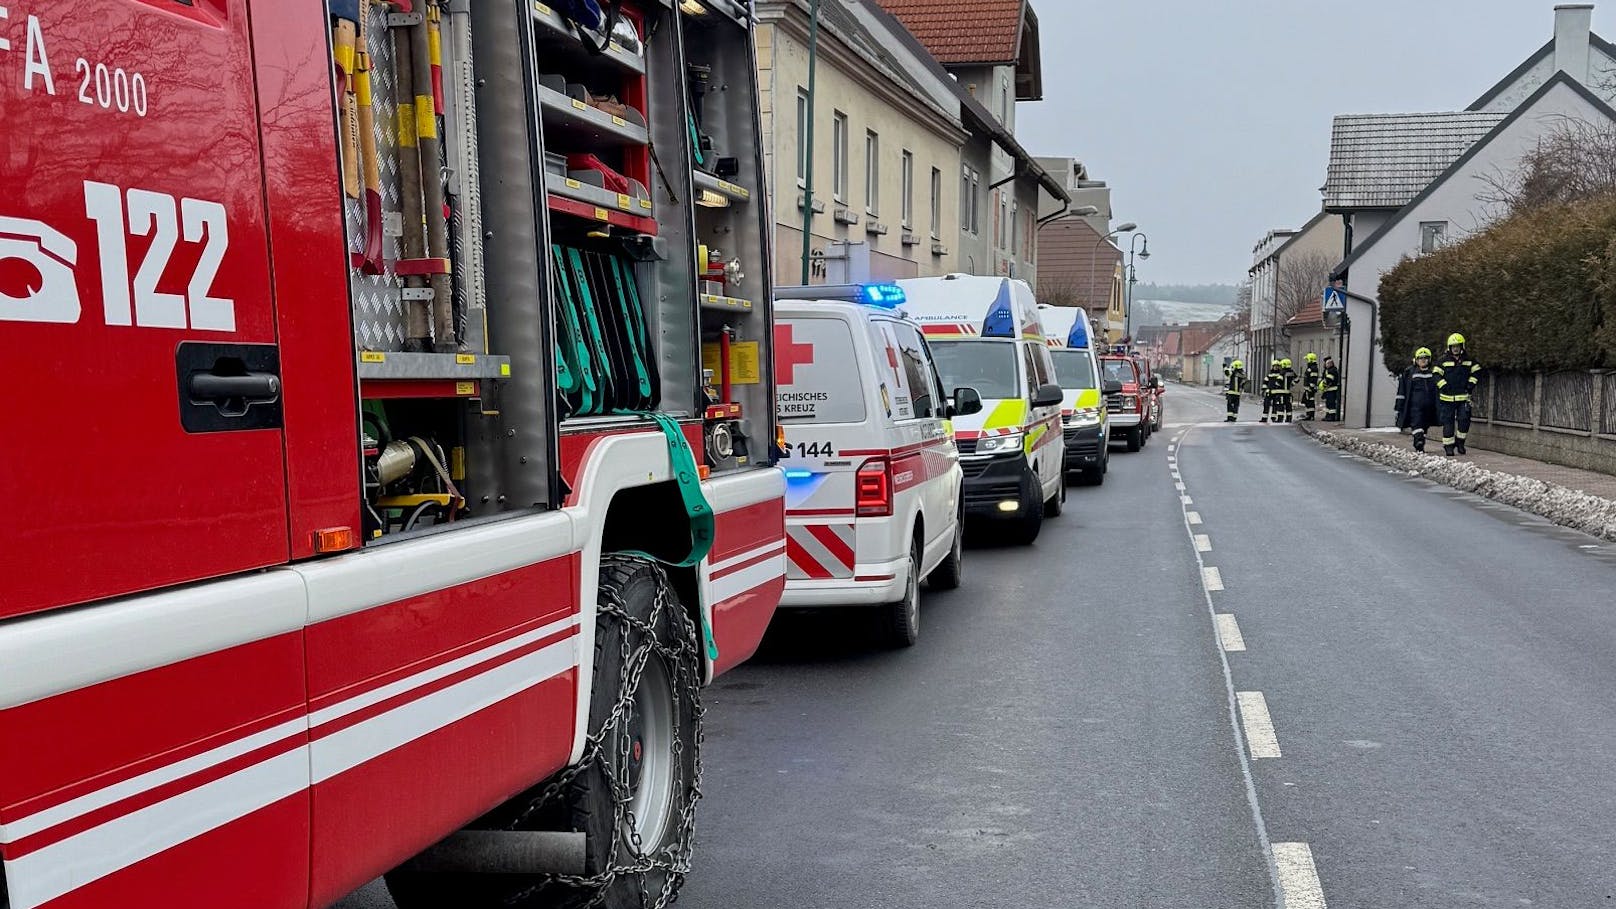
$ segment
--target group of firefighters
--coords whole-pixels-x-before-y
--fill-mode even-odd
[[[1434,364],[1431,349],[1422,346],[1414,352],[1413,364],[1401,374],[1396,400],[1396,426],[1412,431],[1414,450],[1424,452],[1428,428],[1434,425],[1441,425],[1444,456],[1463,455],[1471,420],[1470,398],[1479,379],[1480,367],[1468,354],[1464,335],[1455,333],[1449,335],[1443,357]],[[1325,421],[1340,421],[1340,370],[1329,355],[1324,357],[1321,366],[1317,353],[1307,352],[1303,372],[1298,376],[1289,358],[1274,358],[1261,384],[1263,412],[1260,422],[1293,422],[1293,391],[1300,384],[1304,420],[1317,419],[1317,403],[1322,396]],[[1247,381],[1243,362],[1236,358],[1226,368],[1227,422],[1235,422]]]
[[[1321,397],[1324,407],[1324,421],[1340,420],[1340,372],[1332,357],[1324,356],[1321,364],[1317,354],[1310,352],[1304,356],[1304,370],[1299,376],[1289,358],[1274,358],[1261,384],[1263,412],[1260,422],[1292,422],[1294,418],[1293,391],[1300,385],[1304,419],[1317,420],[1317,407]],[[1243,362],[1236,358],[1226,368],[1226,382],[1227,422],[1235,422],[1238,416],[1240,400],[1247,383]]]

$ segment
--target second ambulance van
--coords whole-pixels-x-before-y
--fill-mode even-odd
[[[1064,395],[1057,382],[1032,291],[1025,281],[1001,277],[952,274],[944,276],[902,280],[897,283],[907,296],[904,311],[923,328],[945,385],[977,389],[984,405],[980,414],[954,419],[954,431],[965,474],[965,512],[968,519],[1003,523],[1008,536],[1021,544],[1035,541],[1045,517],[1058,517],[1065,504],[1063,436],[1060,418]]]

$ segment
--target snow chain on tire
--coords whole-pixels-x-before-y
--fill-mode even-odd
[[[588,770],[597,769],[611,789],[613,806],[612,833],[606,859],[599,871],[588,875],[548,875],[504,900],[507,905],[521,905],[539,893],[560,886],[575,892],[582,901],[568,904],[590,909],[604,905],[616,881],[625,875],[639,878],[639,905],[647,909],[661,909],[675,902],[682,880],[689,873],[694,834],[695,807],[701,796],[701,746],[704,740],[702,721],[704,710],[698,698],[692,698],[690,741],[696,745],[688,781],[677,779],[671,826],[662,846],[646,854],[628,809],[632,794],[628,781],[617,776],[606,752],[611,742],[617,744],[617,766],[629,767],[630,736],[618,733],[625,728],[642,673],[653,655],[660,655],[667,666],[674,695],[700,690],[702,661],[698,633],[659,565],[634,558],[609,556],[602,558],[602,579],[648,568],[658,580],[655,601],[649,621],[634,617],[625,607],[616,585],[602,584],[597,613],[614,619],[615,641],[596,641],[596,653],[613,646],[623,654],[616,701],[601,728],[590,730],[581,760],[552,780],[508,826],[520,830],[534,815],[565,808]],[[672,746],[675,768],[684,767],[684,719],[676,708],[673,715]],[[666,616],[680,632],[673,641],[661,640],[656,630]],[[647,889],[646,881],[655,872],[662,872],[662,884],[654,894]],[[638,645],[631,644],[634,630],[640,632]],[[625,829],[633,841],[631,847],[623,841]]]

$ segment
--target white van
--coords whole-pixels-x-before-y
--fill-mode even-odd
[[[954,430],[965,473],[965,513],[968,519],[1007,521],[1006,536],[1019,543],[1034,542],[1046,517],[1058,517],[1065,504],[1061,418],[1062,391],[1058,385],[1031,289],[1023,280],[955,274],[898,281],[907,298],[903,311],[923,328],[945,385],[971,387],[980,393],[983,409],[979,414],[954,420]]]
[[[1038,311],[1055,366],[1056,380],[1065,394],[1062,409],[1064,448],[1064,467],[1068,475],[1090,485],[1103,485],[1109,462],[1109,422],[1104,394],[1121,391],[1121,385],[1109,380],[1102,382],[1098,363],[1092,343],[1087,311],[1080,307],[1039,304]]]
[[[895,308],[903,296],[895,285],[842,285],[776,288],[774,305],[777,402],[788,454],[781,463],[787,475],[787,583],[780,605],[802,607],[862,605],[885,608],[883,628],[889,642],[900,647],[914,644],[919,632],[918,589],[922,577],[934,588],[954,588],[960,584],[962,554],[961,465],[947,426],[951,415],[978,411],[982,404],[973,389],[957,389],[951,406],[919,328]]]

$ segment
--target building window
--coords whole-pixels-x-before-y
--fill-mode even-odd
[[[961,229],[973,234],[980,234],[979,204],[980,184],[980,173],[970,166],[963,166],[962,173],[960,204],[960,219]]]
[[[799,187],[805,187],[811,151],[807,145],[807,140],[809,112],[809,99],[805,89],[799,88],[797,95],[797,180]]]
[[[848,172],[849,166],[848,141],[848,122],[846,114],[836,110],[833,114],[833,198],[839,202],[845,202],[848,194]]]
[[[931,209],[930,234],[933,240],[940,239],[941,225],[941,215],[942,173],[939,168],[931,168],[930,197]]]
[[[1436,251],[1444,244],[1448,222],[1444,221],[1420,222],[1420,253],[1430,253]]]
[[[913,153],[908,150],[903,150],[901,156],[901,184],[902,201],[901,220],[902,226],[906,229],[912,228],[913,224],[914,165]]]
[[[873,217],[879,214],[879,135],[873,131],[867,131],[865,153],[866,159],[865,182],[866,212]]]

